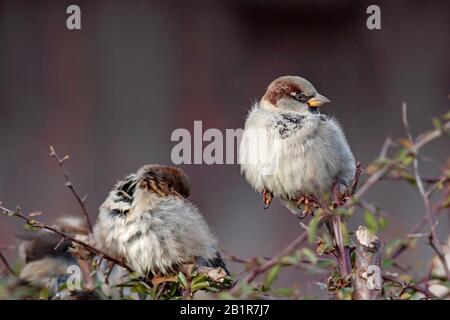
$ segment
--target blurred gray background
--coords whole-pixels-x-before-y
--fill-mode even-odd
[[[21,206],[25,213],[37,210],[46,212],[41,218],[47,222],[62,214],[81,214],[78,205],[65,187],[61,170],[48,155],[48,146],[53,144],[61,155],[71,154],[67,165],[75,186],[89,197],[87,203],[92,219],[116,179],[147,163],[171,164],[170,153],[175,143],[170,141],[172,130],[184,127],[193,132],[193,120],[203,120],[203,128],[241,128],[252,100],[261,97],[270,81],[281,75],[290,74],[307,77],[321,93],[334,101],[323,110],[336,116],[342,124],[357,159],[364,165],[376,157],[386,136],[402,136],[401,103],[407,101],[413,133],[417,134],[431,127],[430,119],[449,110],[450,70],[450,1],[444,1],[277,1],[237,0],[231,1],[14,1],[0,1],[0,199],[6,207]],[[183,165],[192,181],[192,201],[197,204],[218,236],[223,247],[241,257],[271,256],[302,231],[297,219],[275,201],[270,210],[263,210],[260,198],[241,177],[239,165]],[[397,182],[384,182],[368,193],[366,200],[381,205],[391,216],[389,229],[381,235],[383,241],[403,236],[419,221],[425,210],[416,189]],[[435,161],[422,167],[425,175],[438,175],[440,165],[449,154],[449,141],[444,139],[424,149]],[[301,292],[315,294],[316,286],[303,272],[293,271],[280,277],[280,284],[299,283]],[[15,244],[14,234],[22,223],[12,218],[0,217],[0,244]],[[382,30],[371,31],[366,28],[366,6],[376,3],[382,7]],[[82,13],[82,31],[69,31],[66,27],[66,6],[78,3]],[[427,246],[403,256],[405,262],[420,270],[433,253]],[[442,240],[449,234],[448,224],[446,220],[438,227]],[[360,213],[352,219],[352,228],[362,221]],[[231,265],[232,271],[240,271],[239,266]]]

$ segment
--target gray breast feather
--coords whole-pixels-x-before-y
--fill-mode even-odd
[[[292,133],[301,128],[303,124],[305,117],[301,115],[284,113],[282,113],[273,120],[273,126],[274,130],[278,131],[281,138],[284,139],[292,135]]]

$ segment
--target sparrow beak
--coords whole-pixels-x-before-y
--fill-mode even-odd
[[[318,107],[326,103],[332,102],[329,99],[322,95],[318,94],[315,95],[315,96],[307,101],[308,106],[311,107]]]

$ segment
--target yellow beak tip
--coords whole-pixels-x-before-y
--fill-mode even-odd
[[[317,94],[316,96],[310,99],[307,103],[309,107],[318,107],[326,103],[332,102],[329,99],[321,95]]]

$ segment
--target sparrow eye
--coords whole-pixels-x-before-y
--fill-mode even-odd
[[[292,94],[292,97],[296,100],[302,103],[306,103],[309,99],[309,97],[308,97],[303,93],[296,93]]]

